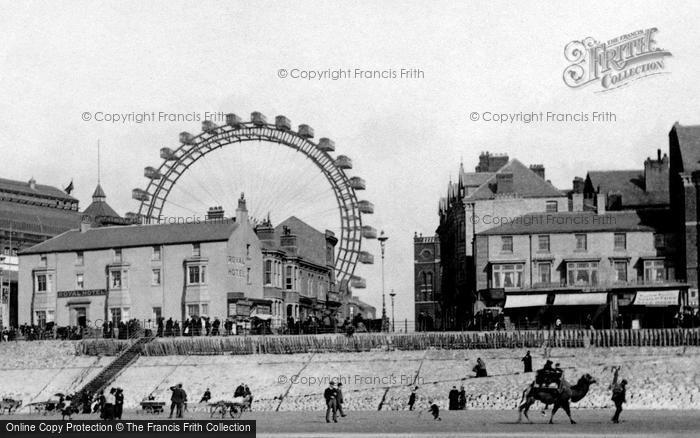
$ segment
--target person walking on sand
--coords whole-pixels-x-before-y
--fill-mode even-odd
[[[186,393],[182,387],[181,382],[175,386],[169,387],[172,392],[171,399],[171,407],[170,414],[169,418],[172,418],[173,412],[174,410],[176,413],[176,418],[183,418],[183,406],[186,400]]]
[[[612,401],[614,402],[616,410],[611,420],[614,423],[619,423],[619,417],[622,411],[622,404],[626,402],[626,390],[627,380],[623,379],[620,383],[615,385],[612,392]]]
[[[346,415],[342,407],[344,403],[344,399],[342,391],[342,382],[337,383],[337,409],[340,414],[341,417],[346,417]]]
[[[521,360],[523,362],[524,368],[524,373],[529,373],[533,371],[532,366],[532,358],[530,354],[530,351],[528,350],[525,355]]]
[[[433,415],[433,419],[439,421],[441,421],[440,414],[440,410],[438,406],[432,400],[430,401],[429,402],[430,406],[429,411]]]
[[[409,410],[412,411],[414,410],[414,406],[416,401],[416,393],[418,389],[418,386],[414,386],[416,387],[411,391],[408,402]]]
[[[337,398],[338,394],[337,390],[335,386],[335,382],[331,381],[328,388],[324,392],[324,396],[326,404],[326,422],[330,424],[330,417],[332,412],[332,416],[333,422],[337,422]]]

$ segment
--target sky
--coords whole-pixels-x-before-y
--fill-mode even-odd
[[[0,17],[0,149],[1,177],[65,187],[72,179],[82,208],[87,207],[97,179],[96,142],[101,143],[101,181],[111,206],[121,214],[139,209],[130,189],[145,186],[143,167],[160,165],[159,148],[177,146],[180,131],[199,132],[201,121],[109,122],[105,114],[167,113],[172,114],[237,113],[247,120],[252,111],[289,117],[294,126],[307,122],[319,136],[335,140],[337,152],[354,160],[349,175],[364,177],[368,187],[359,197],[375,203],[375,214],[363,217],[363,222],[387,233],[385,291],[396,291],[396,319],[413,319],[413,233],[433,234],[438,224],[437,204],[463,160],[466,170],[474,169],[480,152],[506,153],[526,164],[544,164],[547,176],[560,190],[570,188],[572,179],[591,170],[641,168],[646,157],[668,150],[668,133],[673,123],[700,124],[700,26],[700,2],[526,2],[367,1],[224,2],[148,1],[25,2],[6,4]],[[567,88],[561,76],[569,63],[563,53],[567,43],[589,37],[604,41],[648,27],[657,29],[655,43],[673,55],[665,58],[665,73],[630,82],[628,86],[600,94],[600,87]],[[301,159],[259,149],[210,160],[182,186],[179,204],[203,194],[201,185],[220,192],[211,196],[232,213],[243,182],[283,167],[305,176],[311,171]],[[498,123],[484,120],[485,113],[613,113],[614,120],[591,122]],[[377,264],[359,267],[357,273],[367,279],[367,289],[355,291],[361,298],[381,308],[381,273],[378,242],[365,240],[362,248],[376,254]],[[332,230],[340,220],[324,207],[329,201],[310,195],[300,203],[284,206],[292,215],[296,207]],[[347,77],[339,80],[291,77],[330,70],[389,71],[388,78]],[[273,178],[273,191],[289,185],[302,192],[307,186],[290,173]],[[401,69],[420,69],[419,77],[399,78]],[[311,179],[309,185],[323,193],[323,181]],[[204,205],[194,204],[183,207],[202,212]],[[258,165],[244,165],[258,153]],[[317,201],[322,214],[313,215]]]

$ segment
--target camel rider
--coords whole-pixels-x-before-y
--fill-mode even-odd
[[[536,374],[535,383],[541,387],[544,386],[548,386],[553,380],[554,375],[554,371],[552,367],[552,360],[547,360],[542,369],[537,370]]]

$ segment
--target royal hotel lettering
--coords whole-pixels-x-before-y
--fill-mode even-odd
[[[106,289],[91,289],[89,290],[80,290],[58,291],[57,294],[57,298],[85,297],[92,296],[97,296],[106,295]]]

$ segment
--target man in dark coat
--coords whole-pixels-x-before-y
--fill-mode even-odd
[[[412,391],[409,397],[408,405],[410,411],[413,411],[416,400],[416,393],[418,389],[418,386],[416,386]]]
[[[115,410],[115,415],[114,415],[116,419],[121,419],[122,415],[124,401],[124,397],[123,390],[120,388],[116,388],[115,397],[115,405],[114,412]]]
[[[460,389],[458,399],[458,409],[463,411],[466,407],[466,392],[464,386],[461,386]]]
[[[457,390],[456,386],[453,386],[448,395],[449,403],[448,409],[451,410],[457,410],[458,406],[459,391]]]
[[[330,424],[330,416],[332,412],[333,422],[337,422],[337,400],[338,394],[337,390],[333,381],[331,381],[328,388],[324,392],[324,397],[326,404],[327,408],[326,413],[326,422]]]
[[[343,410],[342,405],[344,404],[344,400],[342,390],[342,382],[339,382],[337,386],[337,409],[341,416],[342,417],[346,417],[346,415],[344,411]]]
[[[173,412],[175,409],[176,413],[176,418],[182,418],[183,406],[186,400],[186,395],[181,383],[177,385],[169,388],[172,392],[171,399],[171,407],[170,414],[169,418],[172,418]]]
[[[525,356],[520,360],[523,362],[524,366],[524,373],[529,373],[533,371],[532,366],[532,358],[530,354],[530,351],[528,349]]]
[[[622,410],[622,404],[626,402],[626,388],[627,382],[624,378],[619,384],[614,385],[612,395],[612,401],[614,402],[616,409],[611,421],[614,423],[619,423],[619,417]]]

